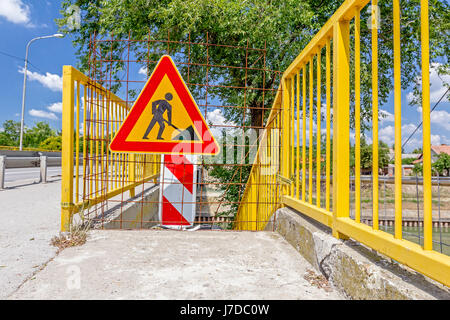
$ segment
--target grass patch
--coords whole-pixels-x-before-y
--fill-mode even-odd
[[[71,225],[69,232],[65,233],[61,233],[57,236],[55,236],[51,239],[50,244],[58,248],[58,253],[64,249],[70,247],[83,245],[86,241],[87,237],[87,233],[91,226],[91,223],[83,223],[75,225]]]

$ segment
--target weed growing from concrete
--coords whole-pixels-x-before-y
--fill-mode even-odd
[[[88,230],[91,228],[91,222],[84,219],[84,214],[82,209],[80,212],[81,222],[75,224],[73,218],[70,225],[69,232],[61,232],[58,236],[54,236],[51,240],[51,245],[52,245],[58,248],[58,253],[64,249],[68,247],[78,246],[82,245],[86,242]]]

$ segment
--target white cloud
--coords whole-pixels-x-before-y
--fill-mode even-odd
[[[50,119],[51,120],[56,120],[58,119],[56,115],[54,113],[50,112],[49,112],[42,110],[31,109],[29,112],[30,115],[34,117]]]
[[[434,110],[430,115],[430,121],[433,123],[439,124],[441,126],[447,129],[448,130],[450,130],[450,113],[445,111],[438,111]]]
[[[141,67],[138,72],[140,74],[147,76],[147,67]]]
[[[439,125],[448,130],[450,130],[450,113],[446,111],[442,110],[434,110],[434,111],[430,113],[430,122]],[[422,119],[422,107],[417,107],[417,111],[420,115],[420,119]]]
[[[443,95],[446,91],[447,89],[444,85],[444,83],[450,83],[450,75],[445,75],[439,76],[436,70],[440,65],[439,63],[435,63],[431,65],[430,80],[430,101],[433,102],[437,102]],[[441,102],[447,102],[448,100],[448,95],[441,100]]]
[[[402,135],[408,135],[412,134],[417,127],[417,125],[415,124],[409,123],[411,124],[406,124],[402,125]],[[419,133],[421,133],[421,129],[419,128],[416,132],[416,134]]]
[[[22,0],[1,0],[0,11],[0,16],[3,17],[10,22],[17,24],[22,24],[26,25],[31,26],[30,21],[30,10],[29,6],[23,3]]]
[[[389,147],[393,144],[395,140],[394,139],[395,135],[394,134],[394,126],[389,126],[382,128],[379,132],[378,136],[379,140],[380,142],[380,140],[386,143]]]
[[[409,92],[408,93],[406,97],[407,97],[407,101],[409,102],[413,101],[414,97],[414,93],[411,91]]]
[[[435,103],[439,101],[439,100],[447,90],[447,87],[444,86],[445,83],[448,84],[450,83],[450,75],[446,75],[438,76],[437,69],[442,65],[439,63],[432,63],[430,69],[430,102]],[[408,102],[412,101],[414,97],[413,92],[408,92],[407,97]],[[421,77],[417,77],[415,81],[421,86]],[[448,94],[440,102],[448,102]]]
[[[381,123],[390,122],[394,122],[395,119],[394,114],[391,113],[385,110],[380,109],[379,112],[382,116],[380,120]]]
[[[379,140],[380,140],[388,144],[390,148],[395,141],[395,127],[391,125],[389,125],[379,130],[379,135],[378,133]],[[416,125],[411,123],[410,124],[406,124],[402,125],[402,144],[408,136],[416,129]],[[421,134],[421,129],[420,129],[416,131],[415,135]],[[410,140],[409,139],[408,145],[410,145],[413,140],[414,139]]]
[[[214,137],[218,138],[223,136],[222,135],[222,131],[225,129],[227,135],[230,134],[234,134],[234,129],[228,126],[235,126],[236,124],[230,121],[229,121],[225,118],[221,109],[217,108],[212,111],[208,112],[207,111],[207,115],[206,120]]]
[[[432,133],[431,138],[431,144],[434,145],[440,145],[441,143],[441,136],[439,135],[433,135]]]
[[[56,102],[58,103],[54,103],[46,107],[49,111],[57,113],[62,113],[62,102]]]
[[[27,77],[32,81],[37,81],[39,82],[46,87],[53,91],[58,91],[62,92],[62,77],[56,74],[52,74],[47,72],[45,75],[40,74],[37,72],[33,72],[29,70],[27,70]],[[24,68],[23,68],[19,70],[19,73],[24,73]]]

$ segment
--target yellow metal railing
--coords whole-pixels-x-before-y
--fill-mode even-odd
[[[160,168],[160,155],[117,153],[109,151],[109,144],[127,115],[129,108],[125,102],[114,94],[86,76],[71,66],[63,66],[63,73],[62,165],[61,223],[61,231],[68,231],[73,214],[91,207],[129,190],[131,197],[135,196],[135,188],[152,179],[156,182]]]
[[[361,223],[361,175],[360,138],[361,134],[360,89],[360,13],[370,0],[346,0],[285,71],[237,214],[235,228],[242,230],[263,230],[272,213],[280,206],[291,207],[331,228],[333,236],[340,239],[352,238],[450,287],[450,257],[433,250],[432,241],[430,121],[428,0],[421,0],[422,107],[423,129],[423,162],[424,247],[402,238],[402,193],[401,158],[400,7],[399,0],[393,0],[395,146],[395,235],[379,230],[378,215],[378,87],[378,28],[374,27],[371,32],[372,86],[372,151],[373,155],[372,180],[373,188],[372,226]],[[354,66],[355,121],[355,219],[350,218],[350,76]],[[321,148],[322,132],[321,116],[316,116],[315,127],[316,139],[313,134],[314,122],[314,94],[316,115],[324,114],[326,122],[325,151]],[[258,182],[263,179],[271,179],[280,182],[276,190],[264,190]],[[321,109],[322,69],[325,71],[325,113]],[[377,0],[372,0],[372,23],[376,24]],[[353,19],[354,26],[353,47],[350,42],[350,24]],[[273,204],[265,208],[258,208],[257,201]],[[325,174],[324,198],[321,190],[322,174]],[[275,138],[276,128],[281,128],[281,134]],[[352,59],[350,53],[352,46],[355,50]],[[320,167],[324,161],[324,173]],[[264,173],[265,166],[271,169]],[[317,188],[313,189],[313,178]],[[316,154],[312,153],[315,144]]]

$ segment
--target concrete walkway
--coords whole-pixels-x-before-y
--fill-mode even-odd
[[[310,265],[302,256],[277,233],[267,232],[197,231],[144,230],[140,231],[98,230],[89,232],[88,241],[82,246],[65,249],[42,270],[22,285],[9,299],[341,299],[340,295],[332,288],[324,289],[305,279],[311,276]]]
[[[6,184],[7,189],[0,191],[0,299],[4,299],[17,289],[19,285],[34,274],[48,261],[56,255],[56,248],[50,245],[51,238],[59,233],[60,223],[60,204],[61,184],[59,178],[51,177],[51,182],[44,184],[35,183],[37,179],[11,182]]]

